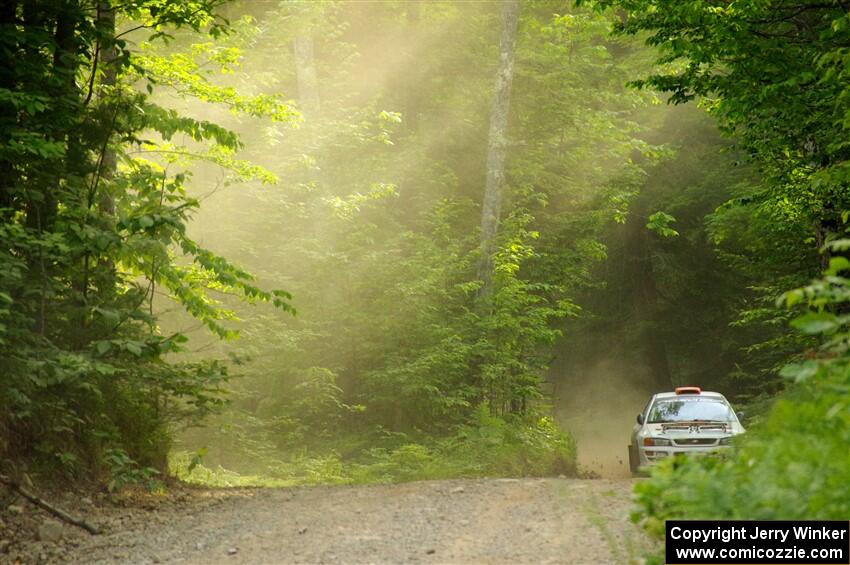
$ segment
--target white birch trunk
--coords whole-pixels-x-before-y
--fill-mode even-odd
[[[480,259],[478,277],[484,282],[480,293],[485,296],[490,294],[492,287],[493,256],[500,219],[502,197],[504,181],[504,166],[507,142],[506,134],[510,104],[510,94],[514,67],[516,34],[519,12],[519,0],[502,0],[502,28],[500,44],[500,61],[494,91],[494,100],[491,108],[486,169],[486,177],[481,222]]]

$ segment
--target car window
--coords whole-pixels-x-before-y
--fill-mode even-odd
[[[683,398],[659,400],[654,404],[649,414],[648,423],[658,423],[688,421],[713,421],[728,422],[733,420],[733,413],[731,408],[725,401],[717,399],[693,398],[684,399]]]
[[[641,414],[646,421],[648,414],[651,403],[652,405],[653,398],[650,398],[650,399],[647,403],[643,408],[641,412]]]

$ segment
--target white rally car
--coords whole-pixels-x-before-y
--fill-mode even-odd
[[[721,393],[703,391],[697,387],[679,387],[673,392],[655,394],[637,417],[637,425],[633,428],[629,450],[630,471],[634,474],[638,474],[653,463],[676,454],[689,454],[723,449],[731,445],[731,438],[745,431],[732,407]]]

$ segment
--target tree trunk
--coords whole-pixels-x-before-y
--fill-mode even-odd
[[[500,214],[504,181],[504,165],[506,150],[506,134],[510,102],[510,95],[514,66],[516,34],[519,12],[519,0],[502,0],[502,29],[500,45],[500,61],[494,91],[494,100],[491,108],[486,169],[486,177],[481,222],[480,249],[481,255],[478,271],[478,278],[483,281],[481,296],[488,296],[492,291],[493,256],[500,219]]]
[[[12,160],[4,157],[0,162],[0,208],[12,208],[14,199],[13,193],[15,188],[14,167]],[[0,88],[10,91],[14,90],[16,81],[15,72],[15,49],[11,48],[0,49]],[[0,33],[7,37],[15,37],[15,30],[17,11],[17,2],[10,0],[0,0]],[[0,108],[0,144],[7,145],[10,141],[10,136],[17,119],[17,111],[12,103],[1,103]]]
[[[114,199],[110,191],[110,182],[117,168],[117,157],[109,142],[113,136],[116,111],[112,89],[116,85],[118,64],[118,51],[114,43],[115,37],[115,13],[110,0],[97,0],[97,15],[95,23],[98,32],[97,49],[97,57],[93,62],[91,89],[97,84],[97,98],[100,139],[97,146],[100,151],[92,172],[93,178],[87,189],[87,208],[89,212],[95,205],[103,216],[110,222],[115,213]],[[104,257],[92,267],[93,258],[87,251],[83,258],[82,274],[78,290],[82,298],[80,306],[84,308],[88,301],[90,282],[93,275],[99,279],[96,286],[101,289],[114,286],[114,263],[110,257]],[[82,328],[88,327],[88,319],[85,314],[81,314],[79,323]],[[81,331],[78,335],[81,345],[86,343],[87,336]],[[91,98],[90,91],[85,103]],[[98,85],[98,71],[101,77]]]
[[[110,92],[116,84],[119,64],[118,57],[118,51],[114,43],[115,31],[115,13],[110,0],[100,0],[98,4],[98,24],[101,28],[104,35],[100,51],[98,63],[102,71],[100,98],[114,96],[114,92]],[[109,145],[109,141],[113,134],[114,127],[109,123],[105,123],[106,129],[101,162],[97,173],[101,182],[107,185],[114,176],[117,166],[117,159],[114,149]],[[98,199],[98,205],[101,212],[110,216],[114,216],[115,210],[114,200],[109,190],[101,190]],[[110,116],[114,115],[114,103],[106,103],[104,115],[111,123]]]
[[[56,171],[53,178],[45,178],[48,184],[44,187],[39,199],[30,199],[27,214],[27,226],[41,233],[52,230],[57,211],[57,198],[55,193],[59,188],[63,180],[80,171],[83,167],[85,160],[79,141],[79,134],[60,125],[62,113],[69,113],[79,109],[74,107],[79,100],[79,90],[75,81],[77,69],[76,18],[74,7],[70,1],[66,0],[59,3],[56,13],[54,32],[54,41],[52,77],[48,89],[54,98],[58,124],[51,134],[52,140],[66,145],[66,152],[60,170]],[[33,3],[28,2],[25,8],[25,14],[40,21],[41,17]]]
[[[409,0],[406,6],[406,17],[407,21],[406,32],[406,51],[407,67],[406,71],[409,75],[408,79],[402,84],[403,100],[403,125],[406,133],[411,134],[416,132],[418,125],[418,109],[419,100],[418,93],[422,86],[420,82],[422,75],[421,71],[417,68],[416,51],[419,41],[418,32],[420,17],[420,0]]]
[[[100,49],[97,62],[101,75],[98,90],[98,100],[103,137],[100,157],[95,170],[95,176],[89,206],[96,204],[101,215],[101,222],[114,229],[116,211],[112,183],[117,167],[117,154],[110,143],[115,134],[115,120],[118,110],[115,90],[120,64],[118,50],[114,42],[116,30],[114,0],[99,0],[97,7],[97,25],[100,31]],[[114,260],[108,256],[98,258],[95,284],[97,288],[113,290],[116,284],[116,272]],[[84,293],[88,294],[89,260],[86,256],[86,277]]]
[[[309,36],[297,36],[294,41],[294,49],[299,105],[304,114],[309,117],[314,115],[320,110],[320,99],[314,57],[314,45],[313,38]]]

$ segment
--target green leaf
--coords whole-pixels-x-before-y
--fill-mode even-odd
[[[843,239],[838,239],[828,242],[826,245],[827,248],[835,252],[841,252],[850,250],[850,239],[842,238]]]
[[[829,264],[829,268],[827,269],[826,273],[830,275],[835,275],[842,271],[846,270],[850,270],[850,261],[847,257],[840,256],[830,258]]]
[[[790,308],[799,303],[804,299],[804,294],[803,290],[799,289],[794,289],[794,290],[786,292],[780,299],[777,304],[781,304],[781,300],[784,298],[787,308]]]
[[[793,380],[796,382],[802,382],[816,375],[820,368],[820,364],[815,361],[809,360],[802,363],[795,363],[784,366],[779,373],[782,377]]]
[[[120,321],[120,317],[119,313],[114,310],[106,308],[96,307],[92,311],[101,315],[105,321],[111,324],[118,324]]]
[[[657,233],[663,237],[675,237],[679,235],[679,232],[668,226],[676,221],[676,220],[673,216],[662,211],[659,211],[649,216],[646,226],[647,228]]]
[[[836,316],[825,312],[818,313],[810,312],[791,321],[791,326],[807,334],[812,335],[829,332],[838,328],[840,324]]]

